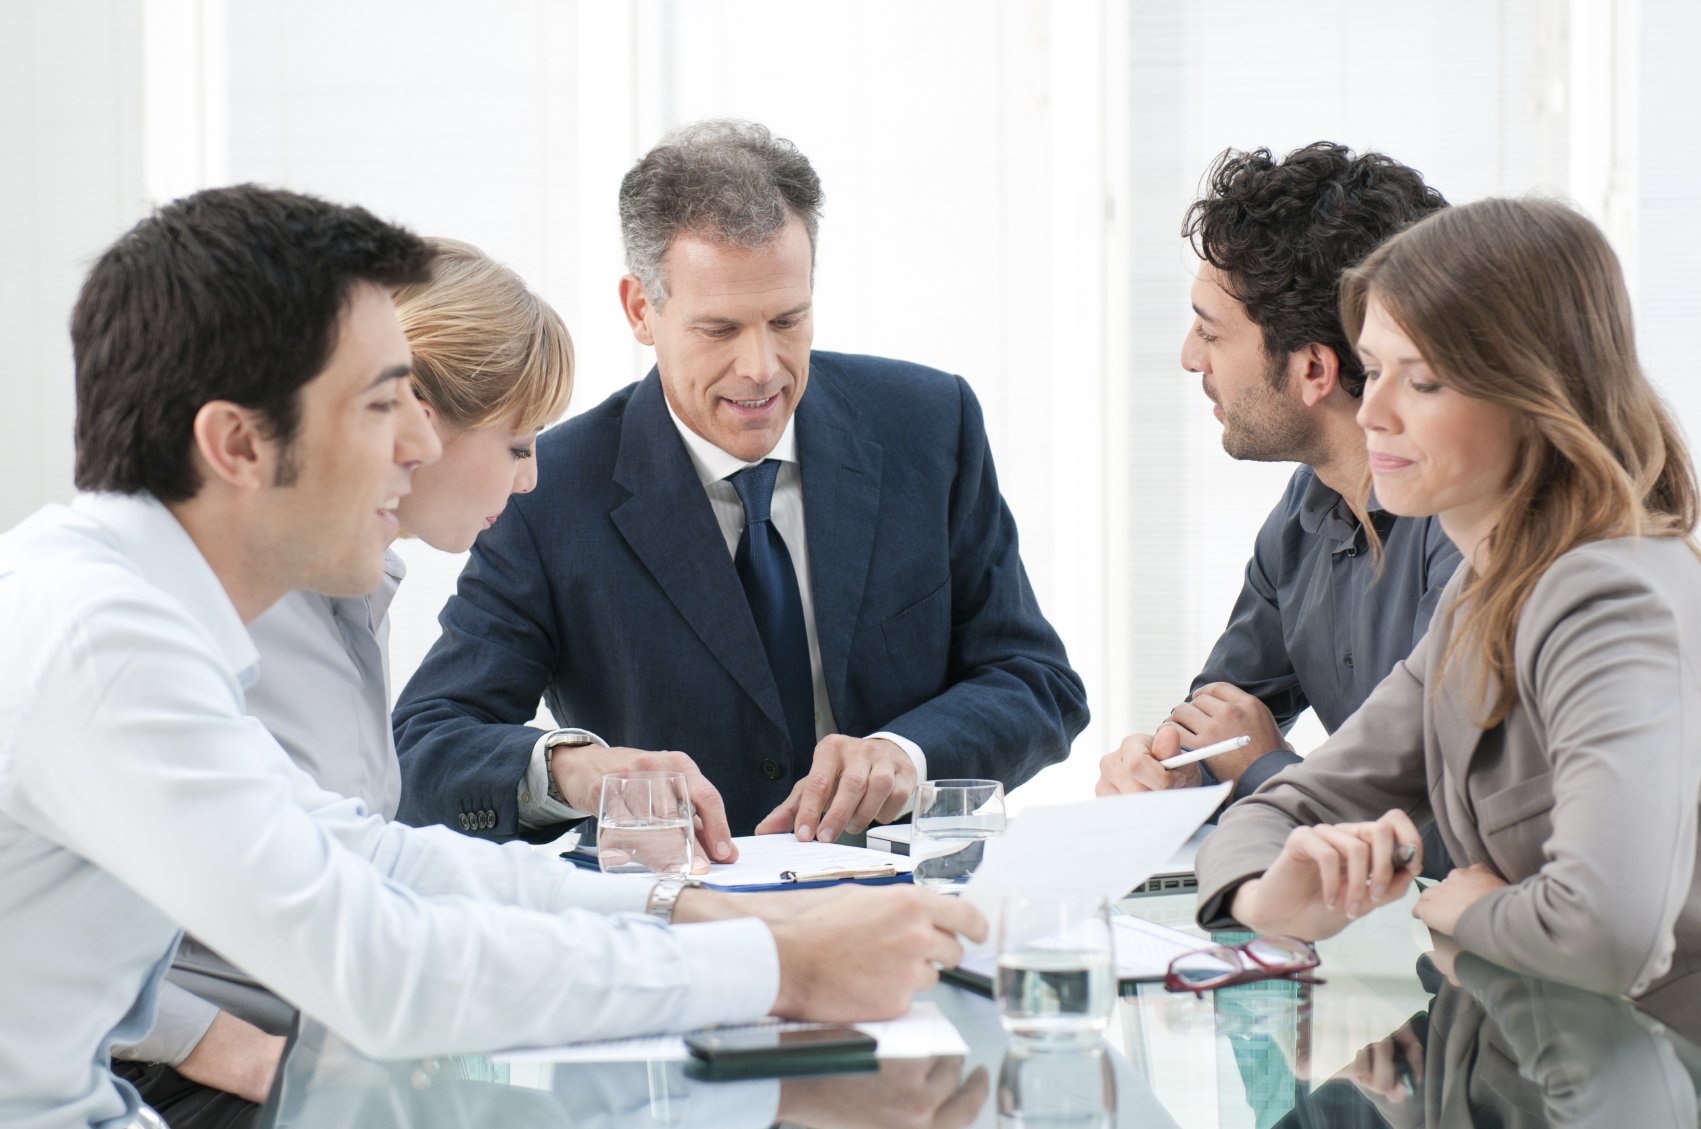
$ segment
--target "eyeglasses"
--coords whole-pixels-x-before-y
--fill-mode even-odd
[[[1165,979],[1165,989],[1174,992],[1191,992],[1200,997],[1208,990],[1269,979],[1286,978],[1305,984],[1323,984],[1324,980],[1303,974],[1321,963],[1315,949],[1309,942],[1288,936],[1258,937],[1237,946],[1216,945],[1178,956],[1170,963]]]

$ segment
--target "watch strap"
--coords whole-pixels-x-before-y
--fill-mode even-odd
[[[582,747],[598,743],[595,737],[588,733],[580,732],[563,732],[553,734],[545,741],[544,762],[546,782],[546,793],[549,799],[565,805],[566,801],[561,792],[553,772],[553,757],[556,749],[562,747]]]

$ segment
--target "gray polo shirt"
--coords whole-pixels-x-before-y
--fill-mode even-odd
[[[1384,563],[1379,575],[1363,529],[1340,494],[1323,484],[1309,466],[1301,466],[1259,532],[1242,591],[1226,627],[1193,684],[1194,691],[1211,682],[1228,682],[1263,700],[1284,733],[1308,706],[1329,732],[1334,732],[1425,633],[1438,599],[1461,557],[1435,518],[1399,518],[1382,510],[1373,498],[1369,514],[1384,545]],[[1255,760],[1237,783],[1232,799],[1241,799],[1300,757],[1278,749]]]

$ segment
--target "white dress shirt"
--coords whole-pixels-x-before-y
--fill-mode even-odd
[[[796,445],[794,413],[769,457],[780,462],[770,506],[770,521],[786,545],[798,581],[812,673],[816,741],[837,731],[825,684],[814,609],[799,460]],[[735,556],[745,525],[743,505],[729,476],[765,460],[747,462],[731,455],[690,429],[668,403],[668,414],[681,437],[710,502],[730,556]],[[520,813],[523,826],[538,827],[595,814],[580,812],[545,796],[545,751],[556,733],[579,733],[583,730],[558,730],[543,736],[534,747],[531,764],[520,788]],[[889,740],[903,750],[915,766],[917,782],[927,780],[925,752],[912,740],[886,730],[868,736]],[[554,755],[572,755],[569,748]],[[597,737],[596,744],[607,744]]]
[[[361,800],[369,810],[393,820],[400,801],[401,777],[389,722],[388,609],[406,572],[405,561],[392,549],[385,554],[383,582],[366,597],[330,597],[302,590],[290,592],[247,626],[261,659],[261,677],[244,692],[248,712],[260,719],[289,756],[325,790]],[[198,1044],[221,1007],[266,1029],[278,1030],[292,1010],[217,954],[185,936],[159,994],[154,1029],[139,1042],[114,1047],[114,1058],[179,1065]]]
[[[149,1029],[158,985],[182,925],[373,1057],[408,1057],[752,1021],[768,1011],[778,991],[778,959],[768,928],[754,919],[667,929],[639,914],[648,888],[544,860],[523,844],[499,846],[439,828],[415,829],[381,820],[360,803],[319,789],[244,708],[244,690],[256,677],[256,650],[216,576],[172,514],[152,498],[100,495],[46,508],[0,538],[0,914],[21,926],[0,932],[7,1021],[0,1025],[0,1113],[9,1126],[120,1125],[135,1114],[138,1097],[108,1072],[108,1049]]]

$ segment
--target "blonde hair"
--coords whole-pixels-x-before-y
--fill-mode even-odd
[[[1488,729],[1503,720],[1516,700],[1515,633],[1524,604],[1542,575],[1562,554],[1586,542],[1624,536],[1691,537],[1697,523],[1698,499],[1692,461],[1672,417],[1641,369],[1636,353],[1630,304],[1618,259],[1596,225],[1563,204],[1539,199],[1490,199],[1438,212],[1389,240],[1342,278],[1342,319],[1350,339],[1358,339],[1370,300],[1376,301],[1417,347],[1439,381],[1465,395],[1509,408],[1524,421],[1506,503],[1486,541],[1483,571],[1469,574],[1450,615],[1463,617],[1442,662],[1442,670],[1474,642],[1484,679],[1498,679],[1498,694],[1481,725]]]
[[[427,239],[434,255],[426,281],[399,287],[394,292],[399,321],[413,353],[413,381],[416,393],[452,429],[489,427],[517,415],[520,433],[532,432],[558,419],[565,411],[572,389],[573,355],[571,338],[560,316],[513,272],[469,244],[451,239]]]

